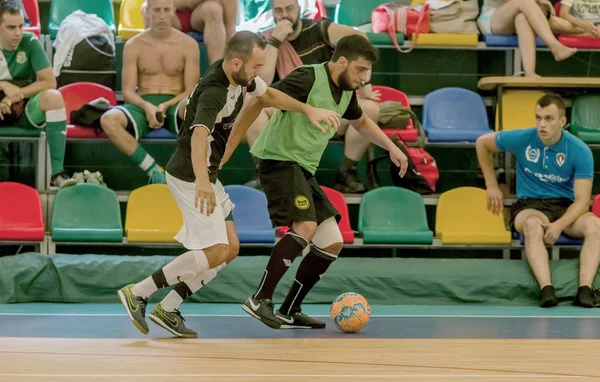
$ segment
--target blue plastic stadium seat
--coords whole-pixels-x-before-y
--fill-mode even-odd
[[[266,195],[261,191],[242,185],[229,185],[224,188],[235,205],[233,213],[237,233],[240,243],[275,243],[275,231],[268,212]]]
[[[483,99],[479,94],[462,88],[449,87],[436,90],[428,94],[425,98],[423,109],[423,127],[429,142],[474,142],[479,136],[491,132],[486,109]]]
[[[561,234],[559,238],[557,240],[555,244],[556,245],[562,245],[566,246],[570,245],[575,246],[579,246],[583,245],[583,240],[570,237],[564,234]],[[524,235],[519,233],[519,237],[521,245],[524,245]]]
[[[518,37],[515,35],[497,35],[491,34],[493,35],[484,35],[483,39],[486,45],[490,47],[518,47]],[[536,39],[536,46],[541,48],[546,47],[545,43],[538,37]]]
[[[144,139],[176,139],[178,135],[170,131],[165,128],[158,128],[160,129],[156,129],[149,132]]]

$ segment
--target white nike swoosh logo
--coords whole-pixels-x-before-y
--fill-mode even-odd
[[[250,305],[252,309],[252,310],[256,311],[260,306],[260,304],[258,305],[254,304],[252,300],[250,299],[248,300]]]
[[[67,131],[65,130],[66,131],[61,131],[61,135],[62,134],[66,136],[67,135]]]
[[[276,317],[289,324],[293,324],[294,323],[294,319],[293,318],[287,319],[279,315],[276,315]]]

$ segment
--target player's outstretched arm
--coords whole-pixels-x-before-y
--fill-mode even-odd
[[[233,125],[232,130],[229,136],[223,156],[219,168],[222,168],[229,159],[245,135],[247,130],[259,115],[263,108],[262,104],[255,96],[248,96],[248,98],[237,117]]]
[[[263,104],[263,107],[271,107],[283,110],[305,114],[309,118],[313,125],[324,133],[327,132],[326,131],[321,124],[324,123],[327,127],[327,131],[332,128],[336,130],[339,128],[340,122],[340,115],[330,110],[317,108],[305,103],[303,103],[291,97],[285,93],[270,86],[265,93],[257,99]]]
[[[406,156],[381,130],[364,112],[359,119],[350,121],[351,125],[363,136],[372,143],[377,145],[389,152],[390,158],[394,164],[400,168],[400,176],[403,177],[408,167],[408,160]]]

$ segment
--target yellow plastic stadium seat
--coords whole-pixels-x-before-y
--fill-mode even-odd
[[[487,198],[485,189],[471,187],[460,187],[440,194],[436,212],[436,236],[444,244],[463,244],[467,245],[482,244],[511,244],[511,233],[506,230],[503,215],[494,215],[487,210]]]
[[[122,0],[120,7],[120,14],[118,30],[118,35],[125,41],[144,31],[144,20],[141,11],[141,7],[144,1],[145,0]]]
[[[134,190],[130,195],[127,206],[125,229],[126,235],[129,242],[144,242],[175,243],[174,237],[182,226],[183,220],[180,210],[172,196],[166,184],[152,184]]]
[[[473,47],[477,46],[478,42],[478,34],[454,34],[432,33],[428,33],[426,34],[419,34],[417,42],[417,46],[458,46]],[[412,41],[415,41],[416,34],[412,34]]]
[[[528,128],[536,126],[535,111],[536,102],[546,93],[536,90],[508,90],[503,94],[502,99],[503,118],[502,125],[502,130],[511,130],[515,129]],[[496,119],[495,130],[499,131],[500,126],[499,121],[499,108],[496,108]]]

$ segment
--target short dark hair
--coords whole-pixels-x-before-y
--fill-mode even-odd
[[[236,33],[228,40],[223,58],[227,61],[236,58],[246,61],[251,57],[253,49],[257,47],[261,49],[265,49],[266,43],[262,37],[255,33],[248,31],[241,31]]]
[[[14,0],[0,0],[0,23],[2,22],[4,14],[6,13],[14,15],[16,14],[20,14],[21,13],[21,9],[18,3]]]
[[[342,38],[337,42],[331,61],[336,63],[340,57],[344,57],[349,61],[353,61],[358,59],[361,57],[373,63],[377,61],[379,57],[378,51],[367,39],[360,35],[354,34]]]
[[[561,117],[566,115],[566,108],[565,103],[561,96],[557,94],[553,93],[547,93],[539,99],[537,103],[540,107],[545,108],[551,105],[555,105],[558,110],[559,114]]]

